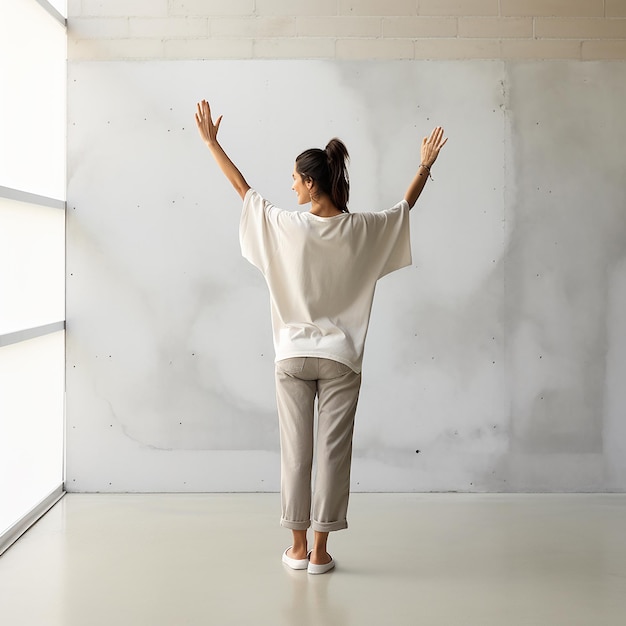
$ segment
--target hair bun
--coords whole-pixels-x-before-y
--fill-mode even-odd
[[[326,146],[325,150],[327,154],[331,159],[339,161],[339,160],[344,161],[349,159],[349,155],[346,147],[344,143],[338,138],[335,137],[330,140]]]

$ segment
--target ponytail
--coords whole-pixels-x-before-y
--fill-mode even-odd
[[[330,179],[330,196],[333,202],[341,211],[348,212],[347,206],[349,197],[349,178],[347,168],[347,161],[349,157],[347,149],[343,142],[337,138],[332,138],[325,148],[328,160]]]
[[[296,169],[303,179],[310,179],[316,182],[320,191],[327,194],[335,206],[343,212],[349,212],[347,206],[349,198],[349,180],[347,168],[349,157],[345,144],[337,138],[332,138],[324,150],[314,148],[307,150],[299,155],[296,160]]]

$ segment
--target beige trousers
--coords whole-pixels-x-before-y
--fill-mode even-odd
[[[347,528],[347,513],[349,494],[353,427],[362,376],[354,372],[347,366],[333,360],[311,357],[298,357],[278,361],[276,365],[276,391],[280,430],[281,456],[281,501],[282,507],[281,526],[295,530],[303,530],[311,526],[315,531],[326,532]],[[311,484],[314,444],[314,407],[316,395],[318,402],[315,490],[312,494]]]

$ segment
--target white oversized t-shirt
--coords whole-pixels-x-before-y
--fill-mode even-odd
[[[263,273],[270,291],[272,324],[276,361],[288,358],[310,356],[336,360],[360,373],[376,280],[389,273],[411,264],[411,259],[408,203],[404,200],[388,210],[365,213],[345,213],[324,219],[309,212],[286,211],[277,208],[251,189],[245,195],[240,225],[240,241],[243,256]]]

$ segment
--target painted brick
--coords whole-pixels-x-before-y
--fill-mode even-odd
[[[131,37],[143,38],[143,37],[164,39],[185,37],[194,38],[208,36],[208,18],[171,18],[130,18],[129,23]]]
[[[257,35],[258,25],[258,18],[254,17],[237,18],[219,17],[209,19],[209,32],[211,37],[226,37],[253,38]]]
[[[296,37],[296,17],[278,17],[263,17],[257,18],[257,28],[256,37],[259,38],[284,37]]]
[[[283,39],[273,38],[271,39],[259,39],[254,41],[253,54],[255,58],[307,59],[330,59],[335,57],[335,39],[316,39],[312,38],[302,39]]]
[[[500,54],[500,44],[499,40],[480,39],[421,39],[415,42],[415,59],[442,59],[446,60],[459,59],[488,59],[499,58]]]
[[[383,18],[383,37],[405,37],[410,38],[433,37],[455,37],[457,34],[457,18],[451,17],[445,17],[441,18],[433,17],[391,17],[387,18]]]
[[[338,39],[336,46],[336,57],[339,59],[354,60],[359,59],[414,59],[414,47],[411,41],[400,39]]]
[[[251,17],[249,18],[216,18],[210,20],[210,32],[211,36],[220,37],[240,37],[244,38],[269,37],[290,37],[296,35],[296,17]]]
[[[382,23],[380,18],[376,17],[359,17],[337,16],[332,18],[314,17],[298,17],[296,23],[296,31],[298,36],[313,37],[377,37],[381,35],[382,31]]]
[[[341,15],[364,16],[416,16],[416,0],[338,0],[339,12]]]
[[[169,10],[169,14],[173,16],[210,16],[247,15],[252,16],[254,13],[254,0],[170,0]]]
[[[499,4],[498,0],[418,0],[418,15],[443,16],[449,15],[470,16],[484,16],[488,15],[499,16]]]
[[[169,59],[247,59],[252,58],[253,44],[253,39],[235,39],[231,38],[217,39],[211,39],[203,38],[201,39],[173,39],[165,42],[165,56]]]
[[[502,58],[507,60],[520,59],[544,60],[549,59],[581,59],[581,42],[564,40],[565,41],[553,40],[523,40],[509,39],[503,40],[501,44]]]
[[[320,16],[325,15],[331,16],[337,14],[337,0],[256,0],[255,9],[257,15],[272,15],[293,16],[316,15]]]
[[[585,17],[602,17],[604,14],[604,0],[501,0],[501,16],[545,16],[568,17],[576,16]]]
[[[626,38],[626,19],[606,19],[596,18],[588,19],[580,18],[576,19],[550,18],[537,18],[535,21],[535,35],[539,38],[575,38],[579,39],[594,38],[602,38],[615,39]]]
[[[626,17],[626,0],[605,0],[605,13],[606,17]]]
[[[129,18],[119,18],[68,18],[67,29],[68,39],[72,39],[76,40],[80,39],[117,38],[129,38]]]
[[[626,60],[626,41],[622,40],[615,40],[611,41],[607,40],[582,41],[582,60]]]
[[[460,17],[459,22],[458,31],[459,37],[478,38],[510,38],[533,37],[533,22],[532,18],[505,18],[485,17],[481,18],[465,17]]]
[[[68,60],[89,60],[93,61],[151,59],[161,59],[164,55],[164,42],[160,40],[136,39],[93,39],[89,40],[74,40],[68,41]]]
[[[68,17],[74,17],[82,15],[82,0],[67,0],[67,13]]]
[[[113,17],[112,16],[128,17],[132,16],[155,17],[167,17],[168,13],[168,0],[82,0],[82,7],[81,16]]]

